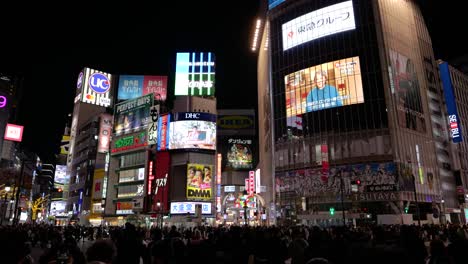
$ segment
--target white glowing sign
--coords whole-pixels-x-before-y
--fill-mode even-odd
[[[348,1],[333,5],[317,10],[296,18],[282,25],[283,51],[304,43],[323,37],[337,33],[355,29],[355,21],[352,1]]]

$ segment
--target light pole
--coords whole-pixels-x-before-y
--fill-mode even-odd
[[[4,191],[5,189],[5,193],[3,205],[5,211],[4,212],[1,217],[0,224],[1,226],[3,223],[3,221],[7,214],[8,206],[7,202],[8,192],[10,191],[11,187],[9,186],[5,186]]]
[[[160,217],[160,221],[158,221],[157,222],[158,227],[159,227],[159,225],[162,230],[162,217],[161,212],[162,212],[161,208],[161,204],[160,200],[158,200],[156,206],[157,204],[158,212],[159,210],[158,217],[159,219]],[[158,222],[161,222],[161,227],[160,224],[160,223]]]

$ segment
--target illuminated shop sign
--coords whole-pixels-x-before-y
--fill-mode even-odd
[[[283,51],[304,43],[323,37],[341,32],[355,29],[355,21],[352,1],[346,1],[317,10],[296,18],[282,25]]]
[[[452,140],[454,143],[458,143],[462,141],[462,133],[461,135],[462,130],[460,126],[460,120],[459,120],[457,108],[453,90],[452,81],[451,81],[449,68],[447,62],[442,62],[439,66],[444,92],[449,122],[449,127],[451,134]]]
[[[211,214],[211,203],[207,203],[187,202],[171,202],[171,206],[170,211],[171,214],[185,214],[189,213],[191,214],[195,214],[195,208],[197,204],[201,204],[202,212],[202,214]]]

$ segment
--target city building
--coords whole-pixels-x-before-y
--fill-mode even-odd
[[[92,209],[95,208],[92,196],[93,192],[93,185],[96,174],[101,177],[105,168],[106,156],[108,149],[110,139],[110,135],[103,137],[99,134],[102,128],[101,123],[106,119],[108,123],[112,119],[108,113],[113,111],[111,109],[114,103],[113,87],[114,81],[112,75],[88,68],[84,68],[78,77],[69,139],[68,137],[63,139],[68,142],[67,172],[63,181],[69,183],[66,212],[69,212],[71,222],[78,222],[82,224],[100,224],[102,217],[98,218]],[[100,216],[102,200],[96,206]],[[100,147],[102,143],[107,149]]]
[[[388,0],[368,1],[326,1],[299,0],[295,1],[271,1],[264,9],[264,16],[256,23],[258,30],[251,49],[258,54],[259,142],[260,170],[275,176],[265,187],[272,192],[264,198],[270,205],[269,217],[292,223],[327,224],[357,223],[370,221],[381,224],[400,223],[436,223],[441,221],[459,222],[459,203],[454,195],[455,185],[442,89],[429,35],[422,16],[415,1],[392,1]]]
[[[449,128],[451,136],[451,153],[453,160],[453,165],[454,177],[456,188],[456,193],[452,193],[456,198],[460,205],[460,210],[462,214],[463,223],[468,223],[468,211],[467,207],[468,199],[468,142],[462,137],[467,135],[468,113],[468,76],[446,62],[438,60],[441,79],[443,87],[447,111]]]

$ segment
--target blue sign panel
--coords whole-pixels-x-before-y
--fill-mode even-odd
[[[269,6],[269,10],[270,10],[275,7],[279,5],[280,4],[286,0],[269,0],[268,2]]]
[[[142,96],[143,92],[143,88],[144,76],[132,75],[134,76],[125,75],[121,75],[119,79],[118,94],[118,99],[120,100],[124,100],[133,99]]]
[[[444,62],[444,63],[439,64],[439,68],[442,81],[445,98],[450,128],[451,136],[454,143],[458,143],[462,141],[462,133],[461,135],[462,130],[461,128],[455,100],[452,83],[450,76],[450,72],[449,70],[448,63]]]

